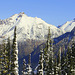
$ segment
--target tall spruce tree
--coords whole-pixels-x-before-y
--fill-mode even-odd
[[[18,66],[19,68],[18,63],[18,50],[17,45],[16,32],[16,28],[15,26],[14,35],[13,43],[12,47],[12,51],[11,56],[12,54],[11,61],[11,75],[18,75]]]
[[[58,53],[58,75],[61,75],[61,46]]]
[[[54,75],[54,58],[53,45],[53,40],[51,38],[50,27],[48,31],[48,36],[47,47],[49,56],[48,69],[48,74],[50,75]]]
[[[11,53],[10,55],[11,51],[10,42],[10,38],[8,38],[6,46],[7,54],[6,53],[7,59],[7,65],[8,75],[10,75],[11,65]]]
[[[50,45],[50,39],[49,41],[50,37],[50,30],[49,28],[48,33],[46,45],[44,49],[44,71],[46,75],[48,73],[47,69],[48,71],[48,64],[49,60],[48,47],[51,47],[47,45]]]
[[[66,56],[67,56],[65,52],[65,47],[63,45],[63,50],[61,60],[61,71],[63,75],[67,74],[66,73],[65,71],[66,65]]]
[[[44,70],[47,75],[53,75],[54,73],[54,62],[53,55],[54,57],[53,48],[53,42],[51,38],[50,29],[50,28],[49,26],[48,33],[48,34],[46,46],[44,50]]]
[[[47,72],[48,68],[48,64],[49,60],[49,55],[47,51],[47,44],[46,47],[44,49],[44,74],[47,75],[48,71]]]
[[[44,75],[44,73],[43,68],[44,70],[43,63],[44,60],[43,55],[43,49],[40,50],[39,61],[39,66],[38,75]]]
[[[71,66],[72,62],[72,51],[70,46],[69,46],[66,53],[65,66],[65,70],[66,74],[71,75],[71,68],[72,64]]]
[[[75,40],[74,42],[75,38],[73,41],[72,47],[72,51],[71,62],[71,69],[72,75],[75,75]]]

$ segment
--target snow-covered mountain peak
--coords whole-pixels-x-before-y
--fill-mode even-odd
[[[20,12],[22,13],[16,14],[7,19],[1,21],[0,26],[0,31],[1,29],[0,33],[1,35],[0,36],[5,36],[5,38],[8,38],[8,36],[12,38],[13,38],[13,35],[15,26],[17,26],[17,40],[20,41],[22,40],[23,41],[27,39],[40,39],[38,40],[42,39],[45,39],[47,37],[48,29],[48,28],[50,25],[52,37],[57,37],[63,34],[65,32],[62,31],[58,28],[57,27],[47,23],[40,18],[34,17],[30,17],[25,14],[23,13],[25,12]]]
[[[59,28],[64,31],[69,32],[75,27],[75,19],[71,21],[68,21],[63,25]]]
[[[18,17],[23,17],[21,16],[28,17],[24,12],[20,12],[18,15]]]

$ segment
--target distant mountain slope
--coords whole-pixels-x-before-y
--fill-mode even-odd
[[[75,27],[74,27],[71,32],[68,32],[54,39],[55,41],[55,47],[56,51],[59,50],[60,45],[62,48],[62,50],[64,45],[66,50],[67,48],[67,47],[72,45],[73,42],[75,42]]]
[[[64,31],[69,32],[75,27],[75,19],[71,21],[68,21],[63,25],[59,27],[60,29]]]
[[[12,38],[13,38],[13,35],[14,27],[17,26],[17,40],[19,41],[23,41],[27,39],[45,39],[47,35],[49,25],[51,29],[51,33],[53,38],[56,37],[57,37],[63,34],[64,32],[55,26],[52,25],[47,23],[40,18],[34,17],[36,18],[32,17],[29,17],[22,12],[23,13],[16,14],[7,19],[3,20],[0,20],[0,36],[5,36],[7,39],[8,36]]]
[[[66,50],[67,50],[68,46],[71,46],[74,40],[75,41],[75,27],[74,27],[71,32],[68,32],[54,39],[54,46],[53,48],[56,55],[60,47],[62,48],[62,52],[63,52],[65,46],[65,52],[66,52]],[[39,45],[36,50],[32,52],[32,55],[33,57],[32,57],[33,64],[32,65],[34,65],[36,61],[38,62],[39,59],[39,53],[41,48],[40,48],[41,46]],[[46,42],[42,43],[42,44],[45,44]],[[35,58],[35,57],[37,57]],[[36,58],[37,58],[37,59]],[[35,60],[36,59],[36,60]],[[37,63],[36,63],[37,64]]]

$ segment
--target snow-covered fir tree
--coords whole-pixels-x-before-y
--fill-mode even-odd
[[[58,53],[58,75],[61,75],[61,46]]]
[[[16,32],[16,28],[15,26],[14,35],[13,43],[12,47],[12,51],[11,56],[12,54],[11,61],[11,75],[19,75],[18,70],[19,72],[18,67],[19,67],[18,64],[18,50],[17,45]]]
[[[22,75],[27,75],[27,67],[26,69],[27,65],[25,59],[23,59],[23,66]]]
[[[7,52],[8,54],[6,47],[5,40],[3,40],[3,42],[2,51],[3,49],[2,53],[3,51],[2,56],[2,66],[3,64],[2,69],[2,75],[5,74],[9,73],[8,72],[8,65],[7,64],[8,60],[7,56],[8,58]]]
[[[44,75],[44,73],[43,69],[44,69],[43,65],[44,61],[43,63],[44,59],[43,56],[43,49],[40,50],[39,61],[39,65],[38,63],[39,66],[38,75]]]
[[[55,55],[54,62],[54,75],[58,75],[58,70],[57,61],[57,57]]]
[[[6,46],[7,54],[6,53],[7,59],[7,66],[8,74],[10,75],[11,65],[11,53],[10,55],[11,51],[10,42],[10,38],[8,38]]]
[[[51,38],[50,27],[48,30],[48,34],[47,47],[49,56],[48,69],[48,74],[50,75],[54,75],[54,58],[53,45],[53,40]]]
[[[32,75],[32,71],[31,64],[31,54],[29,54],[28,62],[27,67],[27,75]]]
[[[0,64],[1,68],[0,73],[2,75],[6,75],[6,74],[10,75],[10,68],[9,70],[10,66],[10,55],[11,57],[10,52],[10,41],[9,38],[7,42],[4,41],[6,40],[3,40],[3,43],[0,48],[2,49],[0,50],[1,58],[0,56],[1,62],[1,66]]]
[[[45,47],[44,52],[44,75],[45,75],[49,72],[47,71],[48,69],[48,65],[49,59],[49,55],[47,51],[47,47]]]
[[[49,26],[48,33],[48,34],[46,46],[44,50],[44,73],[48,75],[53,75],[54,73],[54,60],[53,55],[54,57],[53,46],[53,40],[51,39],[50,28]]]
[[[48,33],[46,45],[44,51],[44,71],[45,75],[48,73],[49,68],[48,63],[49,65],[49,60],[50,54],[49,56],[50,50],[50,35],[51,37],[50,33],[50,29],[48,29]]]
[[[71,58],[72,54],[72,51],[70,45],[67,50],[65,62],[65,72],[69,75],[71,75],[71,68],[72,64],[71,66],[72,62],[72,56]]]
[[[72,45],[72,53],[71,60],[72,58],[71,62],[72,60],[71,65],[71,69],[72,75],[74,75],[75,73],[75,35],[74,33],[74,37]]]
[[[61,71],[63,75],[67,74],[66,73],[65,71],[66,67],[66,56],[67,56],[65,52],[65,46],[63,46],[63,50],[61,60]]]
[[[23,61],[23,66],[22,75],[32,75],[32,71],[31,64],[31,54],[29,54],[28,59],[28,64],[26,64],[25,58]]]

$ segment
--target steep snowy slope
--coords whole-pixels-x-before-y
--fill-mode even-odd
[[[63,25],[59,28],[64,31],[69,32],[75,27],[75,19],[71,21],[68,21]]]
[[[17,26],[17,40],[21,41],[21,40],[25,41],[23,40],[30,39],[45,39],[47,35],[48,29],[48,28],[50,25],[52,37],[57,37],[63,34],[65,32],[62,31],[58,28],[50,24],[48,24],[40,18],[34,17],[36,18],[30,17],[29,17],[22,12],[23,13],[16,14],[7,19],[3,20],[0,20],[0,36],[3,36],[7,38],[8,36],[12,38],[13,38],[14,27]]]

